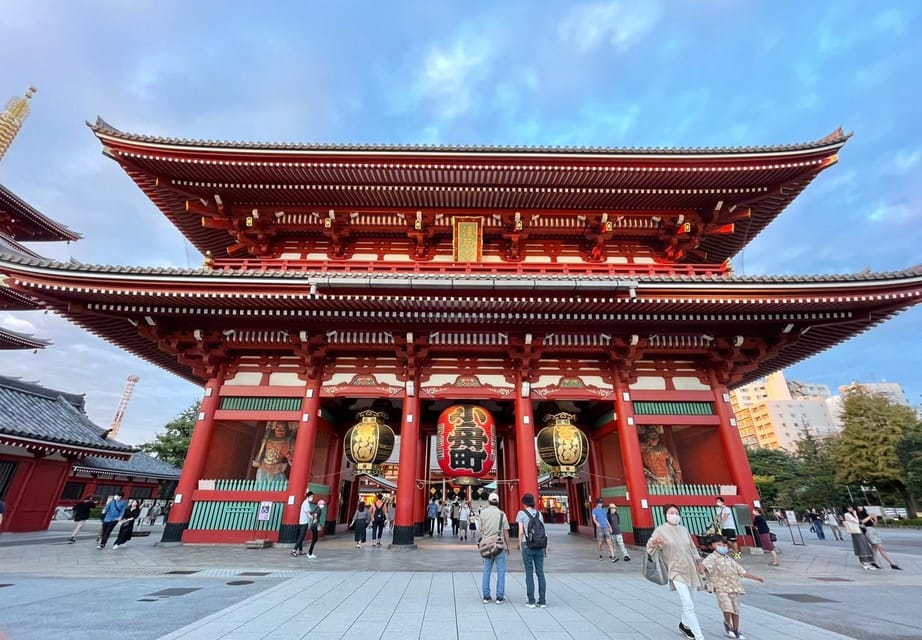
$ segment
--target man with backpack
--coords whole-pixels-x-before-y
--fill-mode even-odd
[[[525,509],[519,511],[516,517],[520,533],[519,539],[525,570],[525,579],[527,594],[526,607],[531,608],[546,608],[546,581],[543,567],[547,544],[547,538],[542,514],[535,509],[535,495],[526,492],[521,499]],[[538,599],[536,603],[535,598],[533,573],[537,575],[538,589]]]
[[[380,492],[376,494],[376,498],[372,506],[372,513],[371,517],[372,527],[372,547],[381,546],[383,538],[384,527],[387,523],[387,519],[386,506],[383,499],[383,493]]]

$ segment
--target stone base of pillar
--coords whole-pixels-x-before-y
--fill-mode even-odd
[[[299,532],[300,525],[294,524],[282,524],[279,530],[279,537],[278,544],[293,543],[297,540]]]
[[[414,525],[414,533],[416,537],[423,537],[426,530],[426,522],[419,522]]]
[[[570,533],[574,533],[575,534],[579,532],[578,526],[578,521],[574,520],[570,520],[572,521],[569,521],[569,525]]]
[[[645,546],[655,529],[651,527],[633,527],[634,541],[634,546]]]
[[[393,531],[392,541],[388,548],[397,549],[415,549],[417,545],[414,542],[414,537],[417,527],[415,524],[408,526],[394,526]]]
[[[183,533],[188,527],[188,522],[183,523],[166,523],[161,539],[161,542],[181,542]]]
[[[509,534],[510,538],[518,538],[519,534],[519,523],[514,521],[509,523]]]

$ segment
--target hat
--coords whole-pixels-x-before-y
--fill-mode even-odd
[[[609,509],[617,508],[617,505],[614,503],[610,503],[608,506]]]
[[[324,507],[326,504],[325,500],[322,499],[317,502],[318,507]]]
[[[498,503],[499,501],[499,497],[497,493],[495,492],[491,492],[488,498],[489,503]]]
[[[604,502],[602,497],[598,497],[596,503],[597,504],[601,505]]]
[[[522,502],[525,506],[530,507],[535,507],[535,498],[533,494],[529,493],[525,493],[522,498]]]

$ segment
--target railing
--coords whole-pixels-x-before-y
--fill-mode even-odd
[[[288,487],[288,480],[276,481],[266,481],[260,482],[256,480],[249,479],[224,479],[204,480],[199,480],[198,490],[231,491],[286,491]]]
[[[703,484],[647,484],[647,490],[649,495],[701,495],[716,496],[726,494],[736,494],[736,488],[723,485]]]
[[[405,274],[409,273],[428,274],[461,274],[587,276],[643,276],[656,275],[679,276],[727,276],[728,272],[726,265],[694,264],[618,264],[524,263],[446,263],[424,262],[394,263],[375,261],[334,261],[248,258],[237,259],[222,258],[213,260],[211,266],[212,271],[236,272],[240,271],[277,272],[308,274],[377,273]]]
[[[284,502],[274,502],[268,520],[260,520],[256,519],[261,502],[235,501],[196,501],[193,506],[191,518],[188,528],[194,530],[240,530],[263,531],[278,531],[280,527],[284,508]]]

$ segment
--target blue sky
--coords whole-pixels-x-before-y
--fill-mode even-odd
[[[602,1],[598,2],[175,2],[0,0],[0,100],[37,85],[30,119],[0,166],[0,181],[37,208],[85,236],[72,245],[32,245],[49,257],[95,263],[152,266],[198,266],[202,259],[112,161],[105,159],[84,121],[100,116],[123,130],[167,136],[251,141],[639,146],[710,146],[790,143],[820,138],[840,126],[855,133],[839,160],[733,262],[738,274],[818,274],[901,269],[922,262],[922,125],[922,4],[911,2]],[[144,442],[199,396],[199,390],[48,313],[0,314],[3,326],[54,340],[46,351],[0,353],[0,372],[87,395],[89,417],[107,426],[129,373],[141,376],[119,437],[128,443]],[[883,326],[788,370],[787,376],[836,386],[853,381],[899,381],[913,404],[922,401],[922,359],[918,345],[922,308],[915,308]]]

